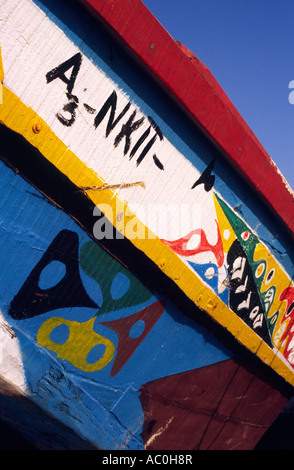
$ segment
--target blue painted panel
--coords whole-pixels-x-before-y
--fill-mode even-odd
[[[111,449],[120,447],[135,449],[143,448],[141,433],[144,420],[144,413],[140,400],[140,387],[144,384],[158,378],[206,366],[229,358],[233,355],[209,333],[187,318],[167,299],[163,299],[155,292],[150,292],[114,259],[94,242],[88,236],[67,214],[49,202],[35,189],[1,162],[0,167],[0,193],[2,202],[0,213],[0,258],[1,262],[0,303],[1,311],[17,335],[21,349],[24,373],[31,398],[63,422],[102,448]],[[36,280],[32,275],[61,233],[65,238],[75,234],[78,242],[78,272],[74,272],[68,259],[65,264],[51,256],[39,271]],[[94,343],[88,347],[96,333],[114,345],[114,354],[110,361],[99,370],[87,371],[78,356],[86,348],[86,361],[91,367],[103,356],[109,343]],[[163,300],[167,303],[144,337],[142,336],[148,322],[135,315]],[[71,296],[67,297],[68,305],[62,307],[69,282],[74,282],[67,276],[70,268],[72,278],[79,276],[86,294],[82,297],[88,306],[78,305],[80,298],[73,288]],[[66,344],[73,345],[73,338],[74,334],[79,343],[75,357],[64,350]],[[50,335],[46,344],[40,332],[51,322],[56,327],[49,329]],[[124,355],[129,339],[138,342],[126,359]],[[118,371],[112,376],[113,364],[120,353],[122,358]],[[45,294],[53,303],[54,309],[41,307]],[[16,301],[21,292],[24,309],[18,312]],[[64,286],[64,296],[53,297],[59,285]],[[81,329],[93,319],[93,325],[87,329]],[[122,338],[121,348],[118,354],[118,343]],[[147,311],[151,315],[155,308]]]

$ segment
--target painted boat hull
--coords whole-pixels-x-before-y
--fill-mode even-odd
[[[259,198],[243,168],[244,175],[236,172],[235,163],[230,168],[219,149],[158,85],[121,47],[124,29],[116,31],[121,39],[111,36],[80,4],[43,1],[18,3],[13,1],[1,7],[6,18],[1,46],[3,69],[3,103],[0,110],[1,160],[1,280],[2,344],[0,373],[15,399],[9,401],[4,390],[1,400],[7,410],[2,417],[8,422],[14,408],[13,423],[41,448],[48,448],[48,431],[52,448],[58,448],[66,426],[72,433],[64,447],[77,448],[139,450],[252,449],[288,402],[294,381],[292,348],[293,256],[291,228],[285,216],[270,206],[261,187]],[[27,400],[35,407],[37,434],[29,431],[28,421],[14,406]],[[107,21],[109,10],[99,9],[99,2],[84,2]],[[177,45],[173,44],[189,71],[190,60]],[[42,427],[37,418],[44,413],[52,425]],[[141,58],[153,56],[157,46],[155,42]],[[284,183],[281,192],[285,200],[291,196]],[[23,37],[28,38],[26,47],[19,47]]]

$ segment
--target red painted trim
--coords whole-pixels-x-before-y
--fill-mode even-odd
[[[144,66],[145,70],[152,73],[154,78],[162,84],[166,90],[188,114],[202,130],[221,151],[235,168],[251,185],[282,220],[293,237],[294,233],[294,198],[293,193],[269,156],[249,127],[206,67],[188,50],[176,43],[149,11],[140,0],[80,0],[94,16],[104,23],[136,59]]]

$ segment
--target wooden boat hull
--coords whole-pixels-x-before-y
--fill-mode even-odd
[[[2,325],[2,355],[1,372],[8,382],[18,386],[18,393],[25,396],[83,439],[84,445],[76,438],[69,444],[87,448],[90,444],[101,449],[173,449],[178,450],[252,448],[278,415],[287,402],[287,397],[238,361],[233,352],[222,344],[216,337],[182,313],[171,301],[148,289],[133,275],[86,234],[75,221],[48,201],[32,186],[1,162],[1,200],[7,199],[0,212],[7,215],[1,237],[1,259],[3,263],[1,295]],[[48,447],[48,432],[51,432],[50,446],[59,446],[58,441],[63,434],[57,426],[38,426],[38,439],[29,427],[31,415],[26,423],[16,412],[15,399],[6,405],[3,418],[7,419],[6,413],[16,415],[12,422],[18,429],[20,419],[22,432],[39,445]],[[244,432],[251,438],[243,439]]]

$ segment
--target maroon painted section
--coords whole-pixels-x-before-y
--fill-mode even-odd
[[[284,224],[292,236],[294,235],[294,219],[292,215],[294,207],[294,197],[272,160],[207,68],[190,52],[175,42],[168,33],[153,16],[140,0],[78,0],[86,6],[93,15],[105,24],[121,43],[139,62],[163,87],[220,150],[237,171],[258,193]]]
[[[140,397],[144,413],[143,440],[147,450],[252,450],[283,409],[288,401],[280,392],[276,390],[232,359],[190,371],[162,378],[145,384],[142,388]]]
[[[101,322],[101,324],[112,329],[117,333],[119,338],[116,357],[111,370],[111,376],[116,375],[131,356],[135,350],[140,344],[158,320],[164,311],[165,307],[165,301],[158,301],[153,304],[134,314],[129,317],[124,317],[116,320]],[[142,332],[138,335],[140,336],[130,337],[130,332],[133,326],[135,326],[139,321],[143,322],[144,328]]]

